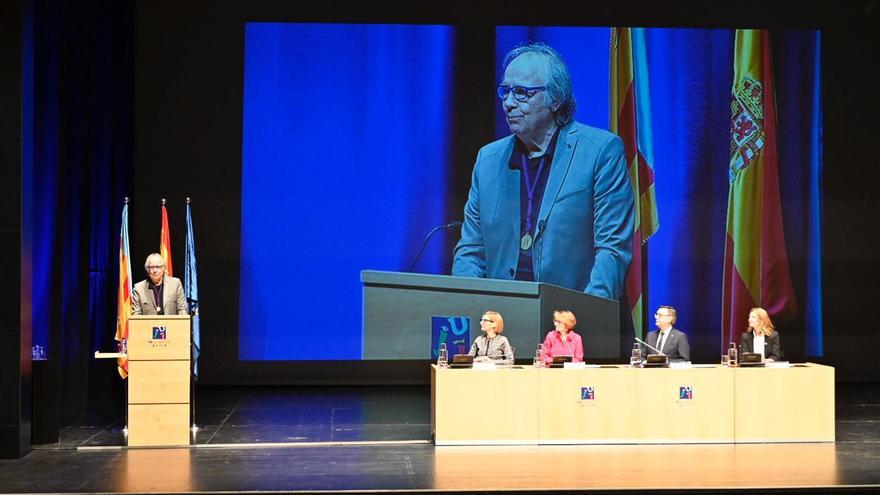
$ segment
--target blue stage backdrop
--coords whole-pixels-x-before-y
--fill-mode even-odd
[[[451,131],[452,28],[443,26],[321,25],[249,23],[246,28],[244,118],[242,182],[241,279],[239,357],[244,360],[355,360],[361,357],[361,286],[359,276],[361,269],[404,270],[429,228],[445,222],[450,153],[447,141]],[[423,271],[436,271],[440,253],[429,247],[420,266]]]
[[[248,23],[246,28],[242,203],[239,357],[243,360],[358,360],[362,354],[362,298],[359,274],[362,269],[405,270],[425,234],[434,226],[454,220],[445,216],[449,204],[463,204],[464,198],[450,197],[452,171],[452,74],[456,67],[454,26],[350,25]],[[720,346],[721,292],[728,185],[730,95],[733,72],[734,30],[646,29],[653,122],[656,196],[661,229],[648,243],[648,306],[673,305],[679,310],[679,327],[689,333],[697,355],[714,355]],[[818,31],[774,33],[781,186],[786,238],[800,316],[788,325],[802,327],[803,349],[798,354],[821,355],[821,117]],[[609,28],[497,27],[494,71],[500,81],[502,56],[511,48],[527,41],[545,41],[562,53],[571,70],[578,107],[576,120],[605,129],[609,121]],[[441,274],[449,255],[435,242],[425,251],[417,271]],[[496,107],[495,137],[508,135],[499,103]],[[486,88],[486,98],[494,98],[493,88]]]

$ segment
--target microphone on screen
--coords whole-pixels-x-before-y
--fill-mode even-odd
[[[434,227],[425,237],[416,255],[410,264],[407,272],[412,272],[430,238],[437,232],[443,230],[448,230],[461,227],[463,221],[454,221],[452,222]]]

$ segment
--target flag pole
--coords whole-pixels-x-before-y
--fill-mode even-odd
[[[191,431],[193,442],[196,442],[196,436],[198,429],[196,422],[196,405],[195,401],[196,397],[195,390],[195,378],[194,369],[195,363],[193,342],[194,334],[193,319],[191,314],[190,317],[190,350],[191,356],[190,363],[191,367],[190,372],[190,386],[191,396],[190,400],[191,408]],[[187,212],[189,212],[191,197],[186,197]]]
[[[127,446],[128,426],[128,392],[129,394],[128,385],[128,380],[123,380],[124,394],[124,418],[123,435],[126,440],[126,444]],[[125,196],[124,199],[124,208],[127,208],[130,202],[129,197]],[[126,331],[125,339],[126,345],[125,344],[126,356],[126,363],[127,361],[127,340],[128,336]]]

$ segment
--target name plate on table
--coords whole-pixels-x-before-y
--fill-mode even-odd
[[[94,357],[97,359],[110,359],[127,358],[127,354],[118,352],[103,352],[95,351]]]
[[[773,368],[788,368],[793,367],[791,363],[787,361],[777,361],[775,362],[769,362],[765,363],[766,367]]]
[[[578,369],[595,368],[599,368],[599,365],[592,364],[588,364],[584,362],[566,362],[562,365],[564,369]]]
[[[693,367],[691,362],[687,361],[673,361],[669,363],[669,367],[672,368],[684,369],[688,369]]]
[[[495,370],[496,366],[494,362],[480,362],[474,361],[472,369],[477,370]]]

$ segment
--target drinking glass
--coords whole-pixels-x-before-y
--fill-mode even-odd
[[[445,343],[441,343],[438,354],[438,359],[437,363],[439,368],[446,368],[448,365],[448,351]]]

